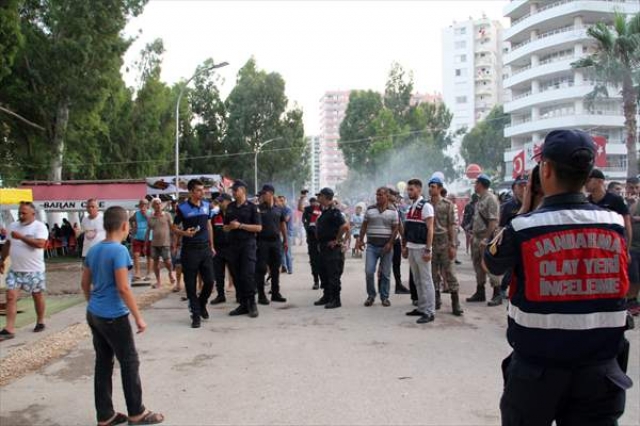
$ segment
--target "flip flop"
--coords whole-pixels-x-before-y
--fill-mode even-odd
[[[101,424],[99,423],[98,422],[98,426],[114,426],[126,423],[128,421],[128,417],[124,414],[120,413],[116,413],[116,416],[108,423]]]
[[[142,281],[142,277],[138,276],[134,276],[133,279],[133,281]]]
[[[0,332],[0,341],[2,341],[12,339],[15,337],[15,334],[7,331],[7,330],[3,328]]]
[[[46,326],[42,323],[38,323],[34,328],[33,332],[40,332],[44,330]]]
[[[139,420],[134,422],[134,421],[129,420],[128,425],[152,425],[162,423],[164,420],[164,415],[150,411]]]

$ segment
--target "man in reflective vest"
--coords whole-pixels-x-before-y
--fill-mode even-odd
[[[628,343],[624,337],[626,318],[624,298],[628,288],[627,265],[628,256],[623,217],[618,214],[590,204],[581,191],[594,165],[595,146],[589,134],[576,130],[557,130],[548,134],[541,151],[540,178],[545,200],[537,210],[515,217],[484,251],[484,262],[490,272],[497,275],[512,270],[507,338],[514,351],[503,363],[505,386],[500,405],[503,425],[550,425],[553,420],[562,425],[613,425],[622,414],[625,406],[625,390],[631,386],[631,381],[625,374]],[[522,212],[530,212],[531,198],[528,193],[524,196]]]

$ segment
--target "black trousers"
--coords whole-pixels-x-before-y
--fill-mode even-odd
[[[308,248],[308,253],[310,262],[311,270],[314,281],[314,283],[318,283],[320,278],[320,256],[317,238],[314,232],[307,232],[307,236],[306,240]]]
[[[340,247],[332,248],[320,245],[320,273],[323,286],[323,295],[330,300],[340,296],[341,288],[341,278],[344,268],[344,255]]]
[[[418,295],[413,276],[412,272],[410,271],[409,287],[411,295],[411,300],[413,301],[417,301],[418,299]]]
[[[234,288],[236,285],[235,280],[233,272],[230,261],[230,256],[229,251],[231,250],[227,247],[216,249],[216,254],[213,258],[213,267],[216,285],[216,290],[219,295],[224,295],[225,293],[224,287],[226,275],[226,267],[229,267],[231,278],[233,282]]]
[[[212,251],[208,246],[204,245],[192,246],[186,245],[182,247],[181,256],[181,261],[183,272],[186,291],[192,317],[199,317],[202,308],[206,306],[213,289],[214,277],[212,255]],[[203,287],[201,293],[197,295],[197,283],[198,273],[201,277],[203,282]]]
[[[500,403],[503,426],[536,426],[551,425],[555,419],[557,426],[610,426],[617,425],[617,419],[624,413],[626,389],[631,388],[631,381],[622,370],[618,361],[614,359],[594,365],[568,368],[546,367],[527,362],[513,352],[502,364],[505,387]]]
[[[142,414],[145,410],[142,400],[142,388],[139,373],[139,359],[134,342],[134,338],[128,314],[114,319],[110,319],[99,317],[87,312],[87,321],[92,332],[94,349],[96,354],[94,384],[94,396],[98,422],[105,422],[115,415],[112,402],[112,377],[114,365],[114,356],[119,360],[123,389],[129,416],[136,416]]]
[[[279,240],[271,241],[258,240],[257,245],[257,259],[255,277],[255,281],[257,286],[258,294],[264,295],[265,289],[265,276],[268,270],[270,271],[271,279],[271,285],[272,295],[280,295],[280,290],[279,279],[281,263],[282,263],[281,254],[281,241]]]
[[[508,290],[512,275],[512,271],[508,270],[504,275],[501,282],[500,288],[503,292]]]
[[[393,273],[395,280],[396,287],[402,284],[401,273],[402,250],[401,243],[401,239],[396,239],[394,243],[393,250],[393,257],[392,261],[393,269]]]
[[[256,240],[252,238],[248,240],[235,242],[231,247],[230,252],[230,261],[236,285],[237,292],[240,303],[246,306],[251,303],[255,303],[256,285],[255,277],[256,267],[256,259],[257,251]]]

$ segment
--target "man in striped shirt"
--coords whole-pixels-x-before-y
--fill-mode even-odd
[[[390,306],[389,296],[391,268],[394,242],[398,232],[399,224],[398,211],[389,203],[389,188],[381,187],[376,192],[376,204],[367,208],[357,244],[358,250],[363,250],[365,246],[364,240],[365,236],[367,245],[365,267],[367,290],[368,296],[364,304],[368,307],[373,305],[376,295],[375,283],[376,267],[380,263],[381,276],[379,282],[379,290],[382,305],[386,307]]]

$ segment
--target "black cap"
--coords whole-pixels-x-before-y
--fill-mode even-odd
[[[578,170],[592,169],[594,163],[596,148],[591,136],[584,131],[571,129],[573,130],[555,130],[547,134],[542,148],[540,157],[548,159],[560,164],[564,164]],[[585,163],[585,157],[576,157],[576,153],[582,151],[586,151],[590,153]]]
[[[319,193],[316,195],[320,196],[320,195],[324,196],[329,199],[333,199],[334,195],[334,191],[330,188],[326,187],[322,189],[321,189]]]
[[[216,201],[220,202],[225,201],[232,201],[232,197],[228,194],[226,193],[221,193],[216,199]]]
[[[270,184],[264,184],[260,192],[261,193],[269,192],[274,193],[275,193],[275,188]]]
[[[309,203],[312,203],[317,202],[317,198],[313,197],[312,196],[309,200]]]
[[[248,188],[248,187],[247,183],[242,180],[238,179],[239,180],[235,180],[232,186],[232,189],[237,189],[241,187]]]
[[[590,174],[589,177],[590,178],[600,179],[605,180],[605,176],[603,172],[599,169],[593,169]]]

